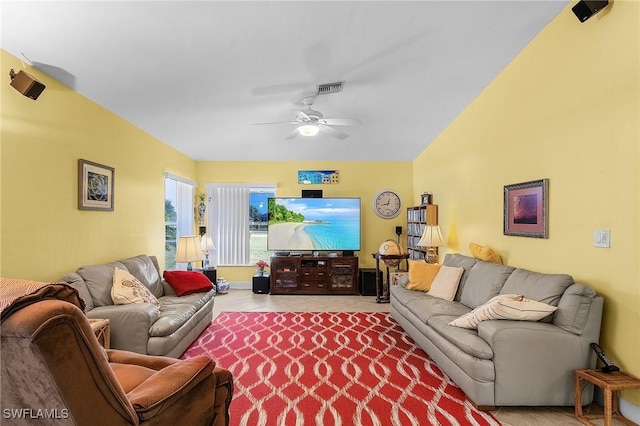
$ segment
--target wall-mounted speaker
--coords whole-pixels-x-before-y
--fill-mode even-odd
[[[323,191],[321,190],[302,190],[302,198],[323,198]]]
[[[40,82],[33,76],[21,70],[17,73],[11,68],[10,72],[11,82],[9,84],[25,96],[31,99],[36,100],[41,93],[42,93],[46,86]]]
[[[572,10],[581,22],[585,21],[608,5],[608,0],[580,0],[577,4],[572,7]]]

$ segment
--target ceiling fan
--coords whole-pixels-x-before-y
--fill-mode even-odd
[[[349,135],[333,126],[341,126],[358,125],[362,123],[357,119],[335,118],[324,118],[323,114],[310,108],[316,98],[312,96],[303,98],[303,102],[306,108],[302,110],[293,110],[297,113],[295,121],[285,122],[257,123],[254,125],[289,124],[296,125],[296,128],[284,139],[291,139],[299,135],[306,136],[315,136],[320,132],[341,140],[346,139]]]

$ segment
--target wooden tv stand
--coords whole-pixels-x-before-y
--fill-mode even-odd
[[[358,282],[358,258],[354,256],[333,257],[319,256],[277,256],[271,258],[270,276],[271,294],[321,294],[325,295],[338,294],[358,294],[357,286]]]

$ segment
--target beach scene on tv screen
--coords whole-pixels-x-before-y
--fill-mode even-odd
[[[268,250],[360,250],[360,199],[354,198],[335,199],[321,198],[269,198]]]

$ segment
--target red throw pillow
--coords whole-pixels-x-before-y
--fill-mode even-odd
[[[186,271],[164,271],[163,276],[164,278],[177,294],[177,297],[199,292],[209,292],[213,287],[211,281],[202,272]]]

